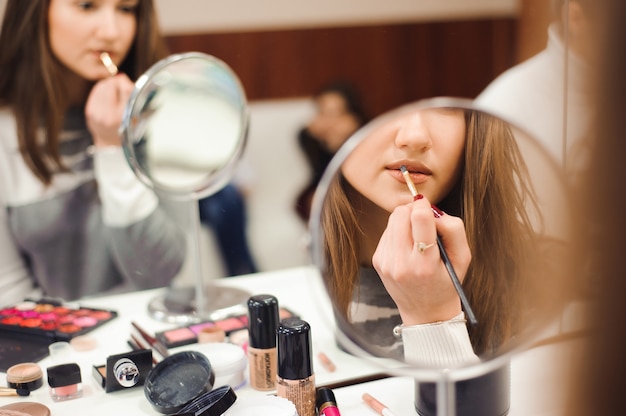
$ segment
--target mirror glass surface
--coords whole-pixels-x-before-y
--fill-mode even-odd
[[[192,196],[197,198],[211,194],[222,186],[230,177],[234,164],[242,150],[246,135],[247,119],[245,96],[237,78],[223,62],[211,56],[199,53],[187,53],[172,56],[157,64],[138,80],[125,117],[125,149],[129,162],[139,177],[148,185],[175,197],[188,198]]]
[[[313,257],[333,306],[332,315],[339,329],[338,342],[349,351],[368,356],[389,358],[414,370],[481,368],[480,364],[492,362],[536,341],[555,323],[571,295],[567,288],[567,264],[562,260],[569,248],[569,191],[560,167],[534,138],[508,122],[476,108],[470,100],[435,98],[406,105],[374,119],[349,139],[332,160],[316,192],[310,225]],[[408,343],[405,337],[407,328],[393,329],[405,319],[419,319],[441,329],[441,321],[453,319],[461,304],[436,242],[438,236],[459,279],[463,281],[463,291],[477,320],[476,325],[460,322],[461,338],[424,341],[425,332]],[[426,202],[414,198],[401,171],[402,164],[407,167],[411,180]],[[428,215],[412,206],[419,203],[433,204],[445,213],[438,219],[426,204]],[[470,354],[456,353],[469,345]],[[441,361],[431,358],[442,354],[448,356]],[[454,307],[446,310],[450,298]]]

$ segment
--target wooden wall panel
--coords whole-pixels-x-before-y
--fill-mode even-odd
[[[404,103],[422,98],[442,95],[474,97],[498,74],[516,62],[516,19],[501,18],[496,19],[426,23],[269,31],[169,36],[167,40],[172,52],[199,51],[211,54],[227,62],[239,76],[250,100],[308,96],[330,80],[342,79],[352,81],[362,93],[366,107],[372,116]]]

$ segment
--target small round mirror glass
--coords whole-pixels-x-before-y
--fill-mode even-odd
[[[474,107],[470,100],[436,98],[407,105],[376,118],[350,138],[332,160],[316,192],[310,226],[313,257],[331,301],[340,345],[350,352],[363,356],[391,359],[396,370],[432,381],[480,376],[501,365],[511,353],[531,343],[557,319],[569,298],[566,266],[561,260],[568,248],[569,193],[563,174],[537,141],[516,126]]]
[[[170,56],[158,62],[137,80],[123,119],[123,147],[129,164],[140,180],[166,198],[189,201],[189,242],[188,259],[191,263],[196,283],[194,288],[171,288],[167,294],[156,299],[149,305],[150,313],[157,319],[180,323],[191,322],[218,316],[221,311],[242,304],[249,295],[246,291],[206,284],[200,258],[198,199],[211,195],[223,187],[231,178],[235,167],[243,151],[247,135],[248,115],[247,103],[244,91],[235,73],[221,60],[203,53],[191,52]]]

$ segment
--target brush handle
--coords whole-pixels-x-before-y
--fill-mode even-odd
[[[474,313],[470,305],[462,286],[460,281],[455,271],[439,236],[437,236],[437,244],[439,248],[441,257],[450,276],[453,284],[461,301],[464,310],[470,325],[475,326],[478,322]]]

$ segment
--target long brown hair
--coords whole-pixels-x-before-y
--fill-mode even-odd
[[[25,1],[21,0],[8,0],[0,34],[0,106],[10,106],[16,119],[19,147],[23,158],[33,173],[45,184],[50,184],[54,170],[64,170],[59,153],[59,135],[68,106],[67,94],[63,87],[62,76],[62,65],[54,56],[50,46],[49,36],[48,15],[50,0]],[[154,63],[166,55],[166,48],[159,31],[155,7],[152,0],[140,0],[136,11],[137,33],[127,57],[119,68],[132,79],[136,78]],[[42,143],[37,137],[37,129],[43,127],[45,134]]]
[[[515,332],[517,307],[516,301],[522,301],[518,295],[529,247],[533,247],[533,228],[526,210],[526,204],[532,193],[528,182],[526,168],[508,124],[492,116],[476,111],[466,111],[466,140],[463,173],[458,185],[441,205],[445,209],[460,215],[464,220],[469,244],[472,254],[472,261],[463,284],[469,299],[480,323],[477,328],[470,330],[473,347],[477,353],[494,351]],[[325,269],[323,275],[337,313],[349,319],[349,305],[358,286],[359,260],[359,240],[362,234],[358,221],[358,214],[348,198],[346,190],[350,185],[338,174],[331,184],[325,201],[321,220],[324,236]]]

